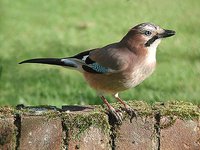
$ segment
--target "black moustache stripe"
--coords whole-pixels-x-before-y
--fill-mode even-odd
[[[154,36],[145,43],[145,46],[148,47],[156,40],[158,39],[158,36],[156,35]]]

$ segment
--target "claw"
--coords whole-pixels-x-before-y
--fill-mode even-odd
[[[125,105],[125,107],[120,109],[124,110],[126,113],[127,111],[127,113],[130,117],[130,121],[132,124],[132,119],[135,118],[136,118],[137,121],[137,116],[138,116],[137,112],[128,105]]]
[[[128,114],[131,118],[130,117],[130,121],[132,124],[132,119],[135,117],[137,121],[137,112],[128,105],[125,103],[127,102],[125,102],[120,98],[119,97],[118,93],[117,93],[113,95],[115,99],[119,101],[120,103],[124,105],[124,108],[121,108],[122,110],[128,113]]]
[[[108,108],[108,114],[109,118],[110,118],[112,119],[108,119],[112,121],[112,123],[122,124],[122,120],[123,116],[121,112],[122,111],[116,110],[108,103],[108,101],[104,98],[106,97],[102,96],[100,97],[107,106]]]
[[[117,110],[116,111],[113,107],[112,109],[108,109],[109,114],[108,114],[111,119],[111,121],[112,119],[114,123],[118,124],[122,124],[122,122],[123,116],[121,111]]]

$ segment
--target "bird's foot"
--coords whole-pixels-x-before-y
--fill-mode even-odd
[[[137,111],[132,108],[128,105],[126,103],[125,107],[121,108],[121,109],[127,113],[130,117],[130,121],[132,124],[132,119],[135,118],[136,118],[137,121],[137,115],[138,117]]]
[[[118,124],[122,124],[122,122],[123,116],[121,111],[119,110],[115,110],[112,106],[109,110],[108,108],[108,115],[110,119],[111,117],[112,122]]]
[[[119,110],[115,110],[115,108],[110,105],[104,96],[99,97],[103,100],[104,104],[106,104],[108,108],[108,113],[109,119],[112,123],[117,124],[122,124],[122,120],[123,116],[121,111]]]

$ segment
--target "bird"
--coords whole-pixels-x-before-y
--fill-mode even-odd
[[[54,65],[62,66],[63,67],[76,70],[82,73],[86,81],[92,88],[96,90],[99,96],[107,107],[109,112],[117,122],[122,122],[122,114],[116,109],[111,105],[105,97],[105,95],[109,94],[113,96],[117,101],[123,105],[124,110],[132,117],[130,118],[136,117],[137,113],[134,109],[129,106],[124,100],[119,97],[119,93],[134,87],[141,83],[153,73],[156,67],[156,54],[157,48],[160,43],[162,39],[175,35],[175,31],[162,28],[159,26],[152,23],[146,22],[148,23],[141,23],[131,28],[123,38],[117,42],[98,48],[86,50],[75,55],[71,57],[55,58],[37,58],[25,60],[18,64],[31,63],[36,63]]]

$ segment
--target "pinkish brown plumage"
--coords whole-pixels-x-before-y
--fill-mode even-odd
[[[77,70],[81,72],[84,76],[89,85],[96,90],[99,94],[104,103],[107,105],[110,112],[114,117],[117,121],[121,122],[122,117],[108,102],[103,95],[106,93],[112,94],[114,98],[124,105],[125,109],[132,117],[136,115],[134,110],[129,106],[121,99],[119,98],[118,93],[128,89],[134,87],[139,84],[152,74],[155,69],[156,63],[156,49],[160,42],[162,38],[172,36],[176,33],[171,30],[166,30],[159,27],[151,23],[142,23],[130,29],[128,33],[123,37],[121,41],[103,47],[90,50],[80,53],[72,57],[62,58],[41,58],[26,60],[20,63],[41,63],[45,64],[58,65]]]

